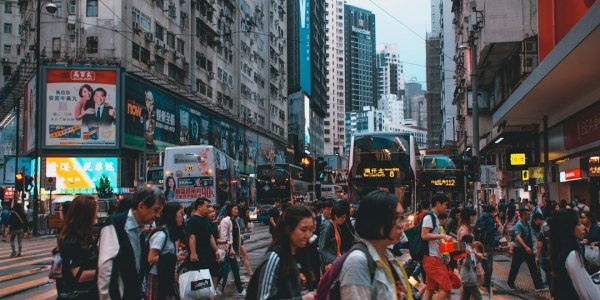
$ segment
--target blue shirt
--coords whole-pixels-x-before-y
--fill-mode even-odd
[[[532,234],[533,230],[528,222],[526,222],[518,221],[514,229],[515,233],[515,237],[520,234],[523,240],[529,247],[533,247],[533,243]],[[522,248],[522,246],[516,239],[515,242],[515,247]]]

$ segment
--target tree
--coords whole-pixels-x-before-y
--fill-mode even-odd
[[[100,199],[112,198],[113,193],[113,189],[110,185],[110,180],[107,175],[103,174],[100,179],[98,185],[96,185],[97,194]]]

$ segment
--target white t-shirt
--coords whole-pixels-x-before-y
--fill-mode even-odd
[[[172,253],[176,255],[177,254],[176,247],[175,243],[170,240],[165,243],[165,240],[167,236],[164,231],[159,231],[152,235],[150,239],[149,246],[150,249],[162,249],[159,255],[162,254]],[[153,264],[149,272],[154,275],[157,275],[157,264]],[[164,249],[162,247],[164,243]]]
[[[433,234],[440,234],[440,228],[439,224],[440,224],[436,214],[432,212],[430,215],[429,213],[423,217],[423,223],[422,227],[425,228],[430,228],[434,229],[430,232]],[[433,256],[437,257],[442,258],[442,255],[439,249],[439,244],[442,240],[430,240],[429,242],[428,240],[429,248],[429,252],[428,256]],[[431,214],[435,216],[435,220],[436,226],[435,229],[432,222]]]

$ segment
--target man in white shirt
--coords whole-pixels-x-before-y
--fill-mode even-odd
[[[426,290],[423,299],[428,300],[432,299],[433,292],[437,290],[438,299],[446,299],[452,288],[452,284],[449,277],[448,270],[442,259],[442,255],[439,249],[439,243],[443,240],[448,241],[453,240],[451,236],[445,234],[441,234],[441,225],[437,216],[446,211],[450,199],[445,195],[440,193],[436,193],[431,200],[432,211],[423,217],[423,221],[421,235],[422,241],[428,241],[428,251],[423,258],[422,264],[426,274]]]

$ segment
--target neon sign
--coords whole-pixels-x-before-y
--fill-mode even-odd
[[[390,179],[396,178],[397,174],[400,172],[400,168],[364,168],[362,172],[363,179],[364,178],[392,178]]]

